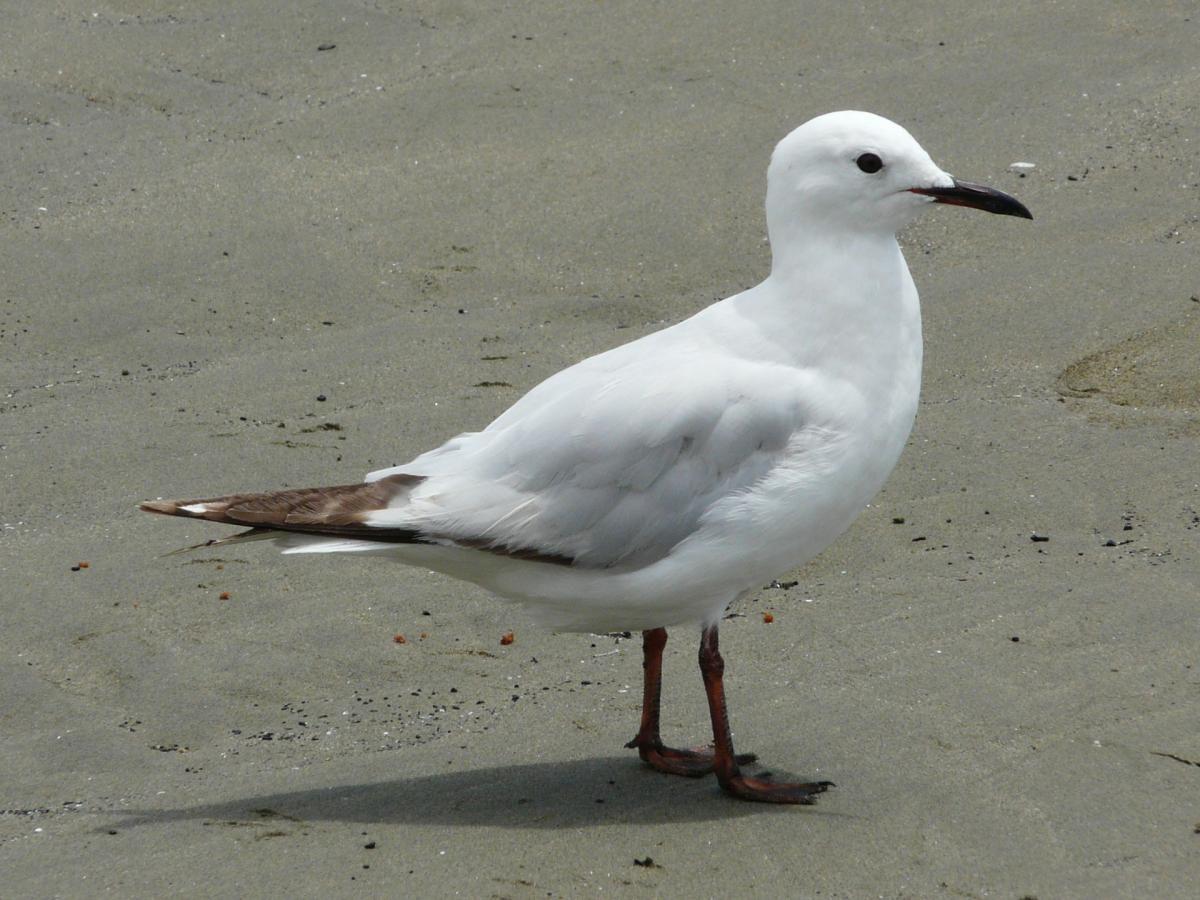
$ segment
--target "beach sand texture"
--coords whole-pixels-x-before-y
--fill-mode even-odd
[[[0,78],[0,867],[4,897],[166,896],[771,897],[1192,897],[1200,880],[1200,256],[1200,13],[1186,3],[942,4],[742,3],[725,10],[679,3],[205,3],[12,4]],[[552,635],[471,586],[373,559],[281,558],[264,546],[163,556],[226,530],[138,514],[141,499],[350,481],[485,423],[543,378],[578,359],[661,327],[761,279],[769,260],[761,202],[772,145],[805,118],[840,107],[872,110],[904,124],[948,172],[1014,193],[1033,210],[1034,223],[935,209],[902,238],[925,307],[926,385],[913,438],[887,488],[829,552],[738,606],[721,630],[736,740],[778,774],[836,781],[814,808],[773,808],[726,799],[711,780],[674,779],[646,770],[623,745],[636,731],[641,675],[638,637]],[[709,726],[695,660],[698,631],[675,629],[667,650],[664,738],[685,745],[706,740]]]

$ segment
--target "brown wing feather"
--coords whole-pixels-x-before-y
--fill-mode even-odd
[[[221,523],[265,529],[363,538],[376,541],[410,543],[425,542],[414,529],[370,527],[365,522],[367,513],[387,507],[394,497],[423,480],[420,476],[397,474],[373,482],[257,493],[244,493],[204,499],[143,502],[140,507],[143,511],[176,516],[198,518]]]
[[[386,528],[366,525],[367,513],[387,507],[394,498],[424,480],[421,476],[395,474],[374,482],[257,493],[247,493],[195,500],[146,501],[140,504],[141,510],[166,515],[196,518],[255,529],[256,537],[264,531],[282,531],[342,537],[388,543],[432,543],[451,542],[461,546],[520,559],[567,566],[575,564],[572,558],[524,547],[497,545],[487,541],[458,538],[444,539],[408,528]]]

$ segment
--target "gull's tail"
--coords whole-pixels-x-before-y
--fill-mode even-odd
[[[286,546],[284,553],[337,552],[380,550],[387,544],[449,545],[525,560],[567,566],[575,564],[571,557],[522,545],[497,544],[485,536],[474,537],[454,536],[425,532],[413,527],[370,524],[371,512],[403,505],[412,489],[425,478],[400,472],[367,483],[256,493],[245,493],[205,499],[143,501],[138,508],[144,511],[165,515],[203,519],[214,522],[245,527],[247,531],[182,549],[176,553],[225,543],[274,539]]]
[[[205,499],[144,501],[139,506],[140,510],[165,515],[198,518],[220,523],[246,527],[250,530],[225,538],[196,545],[202,547],[220,543],[278,537],[280,532],[347,538],[388,543],[426,543],[415,529],[395,527],[374,527],[366,523],[370,513],[387,507],[423,480],[419,475],[395,474],[373,482],[259,493],[243,493]]]

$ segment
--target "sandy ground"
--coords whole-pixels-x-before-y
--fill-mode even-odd
[[[12,896],[435,896],[1192,897],[1200,877],[1200,486],[1199,291],[1200,13],[1193,4],[947,4],[741,3],[738,15],[683,3],[302,3],[10,3],[0,82],[0,585],[0,894]],[[915,434],[885,493],[824,557],[759,594],[722,628],[736,737],[778,771],[837,781],[815,808],[771,808],[724,799],[713,782],[660,777],[621,748],[637,727],[638,640],[548,633],[469,586],[375,561],[280,558],[254,545],[223,554],[161,555],[215,531],[134,512],[137,499],[346,481],[484,423],[545,376],[575,360],[671,322],[762,277],[767,262],[761,201],[772,143],[810,115],[847,106],[875,110],[905,123],[947,170],[1019,194],[1035,223],[941,208],[904,235],[927,322],[926,387]],[[680,743],[707,736],[692,633],[679,629],[668,648],[665,732]]]

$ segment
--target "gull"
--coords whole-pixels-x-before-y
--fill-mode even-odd
[[[907,441],[917,408],[923,362],[919,297],[895,233],[934,203],[971,207],[1002,215],[1033,218],[1020,201],[995,189],[958,180],[940,169],[904,127],[874,114],[842,110],[810,119],[778,142],[767,170],[766,217],[773,262],[765,281],[667,328],[586,359],[544,380],[482,430],[459,435],[405,464],[376,471],[354,484],[140,504],[148,512],[204,519],[250,529],[222,540],[271,540],[285,552],[378,555],[463,579],[528,608],[535,619],[557,630],[585,632],[640,630],[643,634],[643,705],[639,730],[628,746],[657,771],[694,777],[714,773],[723,791],[746,800],[807,805],[832,782],[783,783],[742,773],[753,754],[735,754],[725,699],[717,628],[727,607],[780,573],[807,563],[839,536],[883,485]],[[700,625],[699,664],[710,710],[714,742],[700,749],[672,749],[659,736],[662,657],[669,626]]]

